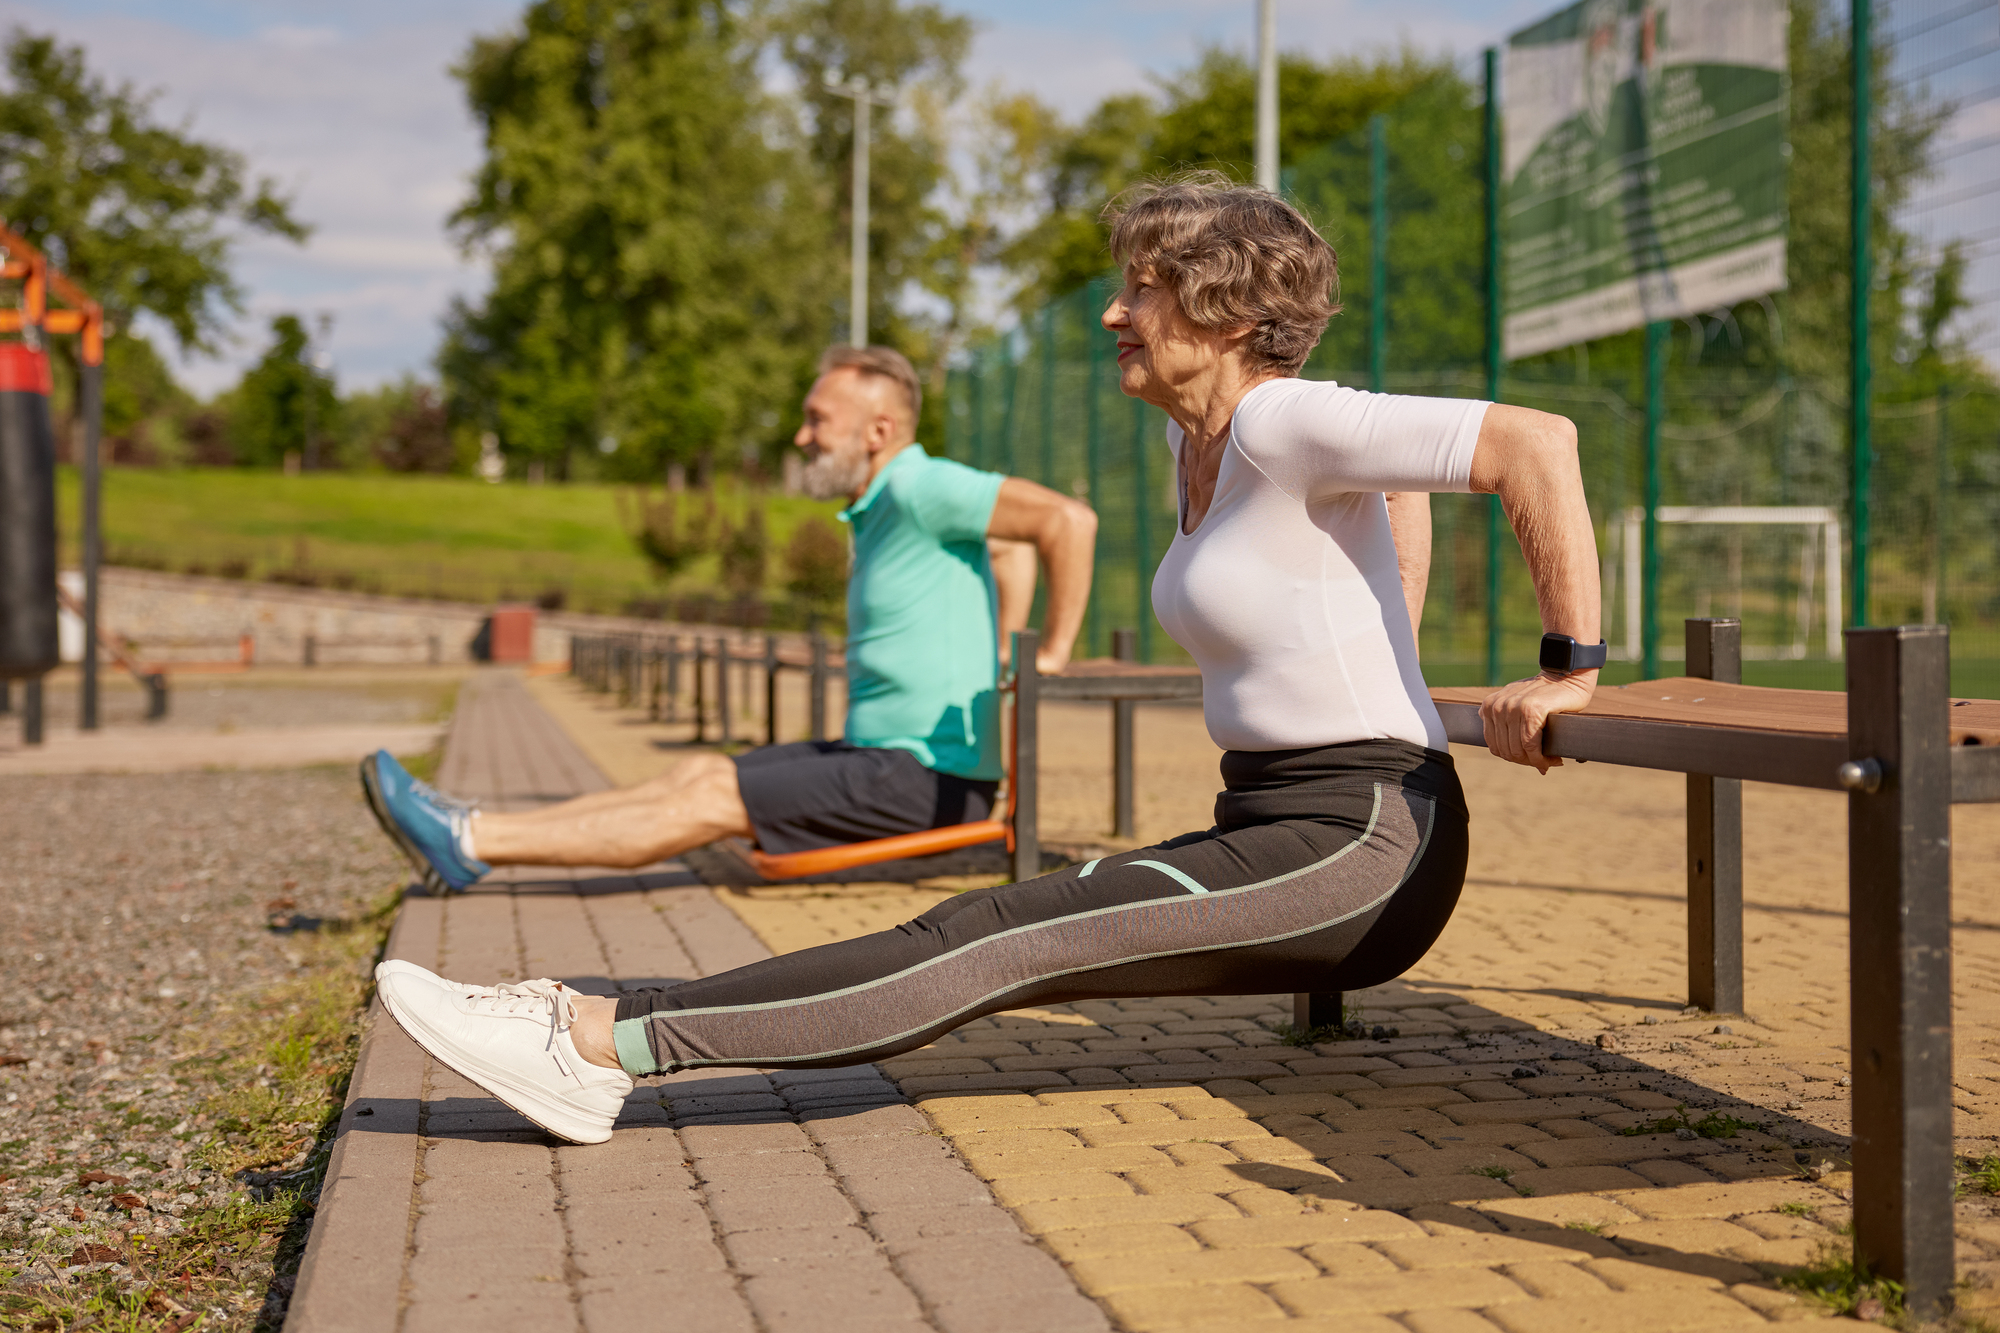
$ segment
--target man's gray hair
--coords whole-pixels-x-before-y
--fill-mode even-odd
[[[835,345],[827,349],[819,359],[817,370],[821,376],[838,369],[849,368],[868,375],[889,379],[901,388],[908,404],[913,430],[920,414],[922,393],[919,378],[912,364],[902,353],[885,346],[856,347],[849,345]]]

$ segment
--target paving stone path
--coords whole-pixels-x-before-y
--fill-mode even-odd
[[[294,1332],[492,1329],[856,1330],[1106,1330],[1106,1319],[876,1069],[675,1076],[642,1080],[608,1145],[564,1147],[426,1056],[377,1010],[371,1022],[288,1325]],[[712,973],[769,956],[763,944],[706,888],[669,866],[652,871],[504,872],[465,896],[406,901],[388,951],[455,977],[502,980],[551,975],[593,992]],[[491,674],[469,689],[451,729],[440,785],[497,809],[522,808],[605,786],[603,778],[512,677]]]
[[[1582,811],[1474,755],[1460,755],[1476,816],[1474,877],[1451,929],[1408,978],[1349,999],[1394,1037],[1296,1047],[1283,1041],[1289,996],[1089,1002],[996,1015],[870,1070],[649,1079],[611,1145],[561,1149],[418,1055],[389,1023],[374,1027],[294,1316],[302,1329],[464,1326],[504,1329],[663,1318],[690,1329],[897,1328],[1315,1333],[1675,1333],[1826,1316],[1776,1279],[1837,1249],[1848,1217],[1844,875],[1813,860],[1837,845],[1837,804],[1754,788],[1745,825],[1812,872],[1796,888],[1759,880],[1748,919],[1750,1016],[1681,1012],[1681,901],[1646,878],[1678,855],[1678,777],[1602,769]],[[465,977],[569,975],[581,986],[696,973],[886,927],[947,894],[892,885],[801,886],[718,894],[667,871],[518,878],[448,902],[409,901],[392,948]],[[1959,1149],[1980,1156],[2000,1134],[2000,1057],[1991,1038],[2000,978],[2000,888],[1991,871],[1997,829],[1960,817],[1958,841]],[[521,802],[600,785],[555,723],[503,679],[471,698],[454,727],[444,786]],[[1618,830],[1619,861],[1591,882],[1521,883],[1515,874],[1569,819]],[[1963,1306],[1988,1307],[2000,1269],[2000,1218],[1993,1198],[1973,1191],[1958,1204]],[[588,707],[566,706],[535,682],[584,753],[632,751],[633,728]]]

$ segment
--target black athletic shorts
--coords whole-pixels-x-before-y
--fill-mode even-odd
[[[924,766],[914,755],[899,749],[855,746],[836,741],[809,741],[757,748],[736,757],[739,790],[761,851],[778,854],[864,841],[989,818],[998,784],[941,773]]]

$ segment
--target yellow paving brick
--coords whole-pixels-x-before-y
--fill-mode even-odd
[[[1772,1320],[1787,1321],[1833,1317],[1833,1312],[1822,1303],[1767,1283],[1742,1283],[1729,1287],[1726,1293]]]
[[[1031,1129],[1019,1130],[997,1129],[952,1135],[954,1146],[963,1154],[991,1154],[1028,1151],[1071,1150],[1085,1145],[1075,1132],[1061,1129]]]
[[[1133,1188],[1117,1175],[1101,1172],[1063,1172],[1011,1177],[988,1182],[994,1198],[1007,1207],[1052,1200],[1133,1196]]]
[[[1378,1090],[1357,1089],[1345,1094],[1346,1099],[1362,1111],[1413,1107],[1430,1108],[1467,1105],[1469,1100],[1465,1095],[1451,1088],[1434,1086],[1419,1086],[1404,1088],[1386,1088]]]
[[[1621,1255],[1619,1248],[1607,1239],[1584,1232],[1564,1229],[1510,1234],[1485,1234],[1462,1232],[1381,1242],[1380,1250],[1405,1269],[1426,1269],[1542,1262],[1580,1262],[1594,1258]]]
[[[1231,1191],[1224,1196],[1246,1216],[1253,1217],[1298,1215],[1312,1210],[1313,1201],[1283,1190],[1259,1186]]]
[[[1039,1238],[1062,1260],[1076,1260],[1126,1254],[1160,1254],[1193,1252],[1201,1249],[1200,1242],[1185,1229],[1162,1223],[1134,1223],[1048,1232]]]
[[[1354,1104],[1330,1092],[1294,1093],[1218,1100],[1237,1109],[1238,1113],[1262,1119],[1275,1115],[1319,1116],[1331,1113],[1347,1114],[1357,1109]],[[1364,1082],[1359,1085],[1372,1089],[1375,1085]]]
[[[1220,1249],[1249,1246],[1276,1246],[1293,1247],[1325,1243],[1360,1243],[1420,1237],[1424,1234],[1418,1225],[1395,1213],[1383,1210],[1354,1209],[1343,1211],[1323,1211],[1284,1217],[1234,1217],[1196,1222],[1188,1229],[1205,1244]]]
[[[1304,1253],[1328,1276],[1339,1278],[1368,1278],[1389,1276],[1399,1272],[1397,1266],[1378,1251],[1363,1243],[1316,1243],[1305,1248]]]
[[[1162,1102],[1134,1101],[1124,1101],[1111,1104],[1111,1108],[1121,1121],[1128,1123],[1136,1123],[1152,1121],[1177,1121],[1181,1118],[1170,1104]]]
[[[1507,1264],[1500,1271],[1536,1297],[1545,1299],[1572,1296],[1587,1296],[1607,1293],[1611,1288],[1579,1264],[1555,1260]]]
[[[1405,1215],[1418,1224],[1427,1235],[1444,1235],[1456,1232],[1474,1232],[1482,1234],[1498,1234],[1504,1229],[1483,1212],[1457,1204],[1429,1203],[1407,1209]]]
[[[916,1105],[930,1115],[951,1114],[967,1111],[982,1113],[1036,1106],[1041,1104],[1034,1095],[1019,1093],[1013,1094],[996,1093],[989,1095],[963,1095],[923,1097],[917,1100]]]
[[[1497,1167],[1510,1171],[1532,1171],[1537,1168],[1534,1162],[1506,1148],[1494,1144],[1394,1154],[1388,1160],[1394,1165],[1412,1175],[1452,1175],[1472,1173],[1482,1168]]]
[[[1123,1144],[1164,1144],[1201,1141],[1226,1142],[1242,1139],[1269,1140],[1270,1132],[1252,1120],[1234,1118],[1218,1120],[1190,1120],[1174,1117],[1167,1119],[1081,1127],[1076,1132],[1079,1141],[1095,1147],[1107,1147]]]
[[[1116,1256],[1078,1260],[1071,1265],[1071,1275],[1083,1291],[1094,1296],[1142,1288],[1239,1283],[1268,1283],[1312,1278],[1319,1273],[1313,1263],[1291,1250],[1278,1248],[1242,1249]]]
[[[1229,1327],[1284,1320],[1284,1309],[1253,1286],[1242,1284],[1190,1288],[1178,1287],[1116,1292],[1103,1301],[1122,1325],[1135,1333],[1148,1333],[1216,1322]]]
[[[1487,1310],[1531,1299],[1526,1291],[1500,1274],[1489,1269],[1469,1268],[1429,1274],[1416,1281],[1405,1275],[1381,1278],[1322,1278],[1311,1281],[1275,1284],[1270,1293],[1288,1310],[1301,1315],[1382,1314],[1446,1307]]]
[[[1424,1204],[1462,1202],[1516,1196],[1514,1191],[1501,1181],[1478,1176],[1441,1176],[1433,1177],[1343,1182],[1332,1186],[1304,1186],[1307,1191],[1326,1197],[1345,1200],[1368,1207],[1406,1209]]]
[[[1051,1106],[1086,1105],[1107,1105],[1141,1102],[1159,1102],[1198,1101],[1209,1098],[1211,1094],[1201,1086],[1182,1083],[1165,1083],[1157,1085],[1095,1088],[1051,1089],[1034,1094],[1032,1099]]]
[[[1082,1126],[1117,1124],[1117,1118],[1106,1106],[1084,1103],[1066,1103],[1054,1105],[1031,1104],[989,1108],[957,1108],[935,1111],[920,1103],[938,1129],[949,1135],[979,1131],[1051,1128],[1066,1129]]]
[[[1410,1333],[1404,1325],[1384,1315],[1364,1315],[1306,1319],[1292,1319],[1269,1327],[1284,1333]],[[1244,1326],[1234,1319],[1181,1325],[1175,1327],[1174,1333],[1241,1333]],[[1494,1326],[1487,1323],[1481,1333],[1495,1333]]]
[[[1092,1148],[1082,1147],[1064,1150],[987,1153],[968,1146],[961,1146],[961,1152],[974,1173],[987,1180],[1070,1171],[1085,1172],[1123,1172],[1147,1168],[1172,1169],[1172,1159],[1152,1147],[1135,1146]]]
[[[1254,1185],[1291,1187],[1315,1181],[1335,1183],[1337,1178],[1330,1171],[1314,1162],[1292,1163],[1268,1163],[1239,1162],[1226,1166],[1154,1167],[1139,1168],[1126,1173],[1129,1180],[1144,1194],[1224,1193]]]
[[[1518,1171],[1509,1177],[1509,1183],[1518,1189],[1530,1191],[1535,1197],[1626,1190],[1645,1183],[1643,1178],[1621,1167],[1589,1166]]]
[[[1521,1198],[1479,1204],[1480,1211],[1494,1218],[1505,1230],[1514,1231],[1569,1227],[1573,1222],[1598,1227],[1639,1220],[1627,1208],[1613,1201],[1586,1195]]]
[[[1184,1166],[1228,1166],[1244,1160],[1224,1144],[1204,1140],[1166,1145],[1159,1150],[1177,1164]]]
[[[1815,1185],[1796,1180],[1746,1181],[1724,1184],[1699,1184],[1634,1192],[1629,1195],[1617,1195],[1618,1201],[1643,1217],[1654,1219],[1698,1218],[1724,1218],[1746,1213],[1773,1211],[1786,1202],[1822,1205],[1836,1202],[1835,1197]]]
[[[1590,1264],[1591,1271],[1608,1285],[1620,1290],[1639,1291],[1661,1288],[1703,1287],[1718,1288],[1735,1283],[1754,1281],[1763,1275],[1747,1265],[1721,1255],[1667,1251],[1655,1251],[1638,1257],[1595,1260]]]
[[[1747,1263],[1758,1266],[1804,1267],[1813,1264],[1820,1256],[1827,1244],[1827,1240],[1799,1237],[1780,1239],[1762,1239],[1752,1244],[1738,1246],[1730,1253]]]
[[[1325,1122],[1336,1131],[1348,1133],[1408,1131],[1414,1133],[1449,1132],[1457,1123],[1434,1110],[1422,1107],[1395,1107],[1387,1109],[1368,1110],[1328,1115]]]
[[[1264,1138],[1232,1139],[1227,1146],[1240,1160],[1267,1162],[1289,1162],[1315,1160],[1320,1154],[1315,1151],[1318,1142],[1302,1143],[1289,1138],[1276,1136]]]
[[[1753,1244],[1762,1239],[1754,1233],[1725,1221],[1714,1219],[1678,1219],[1665,1221],[1645,1221],[1622,1223],[1606,1228],[1606,1233],[1632,1245],[1663,1248],[1688,1253],[1728,1251],[1740,1245]]]
[[[1412,1333],[1498,1333],[1498,1326],[1475,1311],[1463,1309],[1435,1309],[1409,1312],[1399,1322]],[[1287,1326],[1287,1333],[1292,1333],[1293,1326]]]
[[[1507,1333],[1676,1333],[1686,1330],[1762,1325],[1764,1321],[1754,1310],[1718,1292],[1692,1290],[1666,1298],[1661,1293],[1629,1294],[1610,1293],[1585,1297],[1570,1297],[1492,1307],[1485,1313]]]
[[[1409,1175],[1390,1161],[1381,1157],[1340,1155],[1324,1158],[1324,1165],[1347,1181],[1398,1181],[1410,1179]]]
[[[1181,1194],[1062,1200],[1028,1204],[1013,1210],[1031,1235],[1060,1229],[1143,1222],[1158,1222],[1178,1225],[1213,1219],[1240,1217],[1238,1210],[1226,1200],[1216,1195]]]

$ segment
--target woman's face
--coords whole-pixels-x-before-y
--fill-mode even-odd
[[[1176,296],[1150,265],[1136,265],[1127,269],[1123,286],[1105,311],[1101,323],[1117,337],[1121,392],[1171,410],[1184,390],[1212,375],[1231,352],[1240,348],[1242,333],[1206,330],[1193,325],[1181,310]]]

